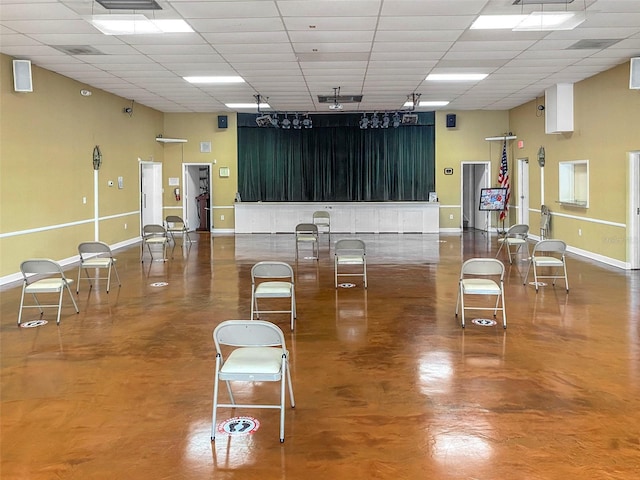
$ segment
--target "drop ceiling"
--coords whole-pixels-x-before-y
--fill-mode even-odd
[[[409,94],[420,93],[422,101],[450,101],[444,110],[509,109],[541,96],[546,88],[561,82],[575,83],[640,55],[640,0],[575,0],[569,3],[513,5],[514,0],[156,0],[163,10],[107,10],[94,0],[0,0],[0,52],[16,58],[31,60],[33,64],[81,82],[86,88],[98,88],[164,112],[217,112],[230,110],[224,104],[254,102],[257,94],[268,101],[274,111],[329,112],[329,103],[321,103],[317,96],[331,96],[338,86],[342,95],[362,95],[362,102],[345,104],[345,111],[387,111],[401,109]],[[472,30],[468,28],[479,15],[531,13],[541,11],[586,11],[586,21],[573,30],[545,32],[514,32],[510,30]],[[92,14],[142,13],[153,19],[183,19],[194,29],[194,33],[104,36],[83,18]],[[473,83],[437,83],[424,81],[428,73],[489,73],[485,80]],[[240,75],[247,83],[228,85],[191,85],[182,76]]]

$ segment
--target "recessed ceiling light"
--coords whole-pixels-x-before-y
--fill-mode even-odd
[[[271,108],[269,104],[267,103],[260,103],[259,105],[255,103],[228,103],[224,105],[228,108],[235,109],[252,109],[258,107],[256,108],[263,109],[269,109]]]
[[[111,15],[94,15],[84,18],[105,35],[124,35],[147,34],[178,33],[193,32],[193,29],[183,20],[150,20],[145,15],[139,14],[115,14]]]
[[[482,80],[488,76],[488,74],[477,74],[453,73],[448,74],[429,74],[426,78],[427,81],[478,81]]]
[[[197,84],[220,84],[239,83],[243,83],[245,82],[243,78],[238,76],[186,76],[188,77],[183,77],[187,82]]]

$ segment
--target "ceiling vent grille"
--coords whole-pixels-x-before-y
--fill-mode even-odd
[[[154,0],[95,0],[106,9],[111,10],[162,10],[162,7]]]
[[[51,47],[66,54],[71,55],[105,55],[104,53],[97,49],[91,46],[87,45],[51,45]]]
[[[531,5],[560,4],[570,4],[575,0],[515,0],[512,5]]]
[[[360,103],[363,97],[362,95],[318,95],[318,103]]]
[[[582,39],[566,48],[568,50],[602,50],[607,48],[621,41],[621,39]]]

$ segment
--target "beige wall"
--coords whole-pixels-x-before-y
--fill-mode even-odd
[[[112,245],[134,241],[139,235],[139,159],[163,162],[164,213],[174,213],[179,205],[167,183],[170,176],[182,179],[182,163],[212,163],[214,229],[233,229],[233,202],[237,186],[237,140],[235,115],[228,113],[228,129],[217,129],[217,113],[199,114],[165,114],[134,103],[132,116],[122,112],[124,107],[132,106],[130,101],[33,66],[34,93],[13,93],[11,58],[0,54],[0,278],[18,273],[20,260],[31,257],[49,257],[60,261],[75,256],[80,241],[94,238],[94,175],[91,158],[94,145],[100,145],[103,155],[98,184],[100,239]],[[575,130],[572,134],[544,135],[544,117],[536,115],[536,101],[509,111],[445,111],[436,114],[436,188],[442,207],[440,218],[441,228],[460,228],[460,209],[461,161],[492,161],[492,184],[496,185],[500,153],[497,143],[485,142],[485,137],[512,131],[524,142],[524,149],[517,149],[512,141],[509,152],[512,188],[518,183],[513,158],[529,156],[530,164],[531,226],[538,222],[541,176],[535,160],[538,147],[544,144],[547,155],[545,174],[545,201],[556,215],[553,219],[553,234],[580,249],[624,262],[627,233],[624,228],[606,223],[624,224],[627,200],[627,151],[640,149],[640,94],[628,89],[628,63],[575,85]],[[590,209],[568,209],[557,204],[557,161],[590,159]],[[163,145],[155,141],[156,134],[187,139],[188,143]],[[445,128],[445,113],[457,113],[457,127]],[[202,141],[212,141],[212,153],[199,153]],[[218,168],[223,166],[230,167],[230,178],[220,178]],[[89,98],[79,95],[83,87],[94,92]],[[124,178],[125,189],[117,189],[118,175]],[[452,167],[455,174],[444,176],[444,167]],[[116,183],[114,187],[106,186],[109,179]]]
[[[544,116],[536,110],[536,102],[530,102],[512,110],[510,114],[510,128],[524,143],[524,148],[517,150],[516,157],[529,157],[530,180],[529,185],[531,210],[530,223],[533,232],[538,233],[532,226],[539,225],[539,209],[542,202],[552,210],[552,236],[565,240],[571,247],[620,261],[626,261],[626,245],[629,235],[626,229],[628,197],[628,151],[640,150],[640,91],[629,89],[629,62],[574,85],[574,131],[570,133],[554,134],[545,134]],[[589,160],[589,208],[569,207],[558,203],[558,162],[571,160]],[[537,162],[537,153],[540,146],[544,146],[546,155],[545,168],[541,169]],[[544,199],[541,198],[541,188],[544,184]],[[543,96],[537,102],[544,104]],[[516,180],[512,175],[512,186]]]

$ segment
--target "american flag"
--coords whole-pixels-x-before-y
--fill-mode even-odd
[[[503,145],[501,161],[498,178],[498,182],[502,188],[506,188],[505,205],[504,210],[500,212],[499,219],[504,220],[506,216],[508,209],[508,204],[510,197],[510,183],[509,178],[507,157],[506,142],[506,138]]]

